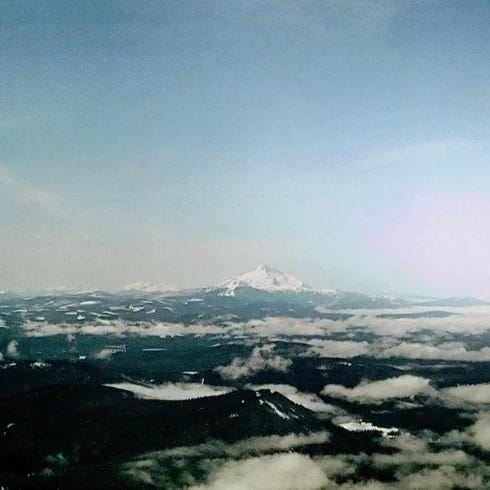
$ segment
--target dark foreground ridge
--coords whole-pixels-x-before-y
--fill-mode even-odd
[[[233,442],[247,437],[277,434],[306,433],[321,429],[321,425],[312,412],[291,402],[280,394],[267,391],[235,391],[224,395],[181,401],[140,400],[130,393],[108,387],[91,385],[52,385],[0,400],[0,426],[3,430],[0,452],[0,472],[12,474],[21,481],[31,472],[34,482],[40,475],[61,470],[66,473],[72,467],[86,467],[95,466],[124,457],[129,457],[148,451],[203,443],[211,439]]]

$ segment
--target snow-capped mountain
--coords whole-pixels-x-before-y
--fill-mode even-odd
[[[122,292],[129,292],[152,293],[174,292],[178,290],[171,286],[162,283],[158,283],[146,281],[139,281],[129,284],[122,288]]]
[[[40,295],[41,294],[52,296],[68,296],[91,295],[95,295],[100,293],[104,293],[103,291],[95,289],[86,289],[79,286],[59,286],[61,287],[50,288],[46,290],[41,291]]]
[[[294,292],[310,291],[311,289],[301,280],[289,275],[283,273],[266,265],[260,265],[255,269],[233,278],[218,284],[218,288],[225,289],[224,295],[230,296],[234,296],[236,288],[251,288],[271,292],[287,291]]]

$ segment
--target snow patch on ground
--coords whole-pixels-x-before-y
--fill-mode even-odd
[[[271,408],[276,415],[284,419],[285,419],[289,420],[290,418],[287,414],[278,409],[274,404],[268,401],[265,401],[265,404]]]
[[[380,432],[383,437],[387,437],[395,435],[399,433],[399,430],[395,427],[386,428],[374,425],[370,422],[365,422],[361,420],[357,421],[350,421],[336,424],[340,427],[352,432],[360,432],[371,431]]]

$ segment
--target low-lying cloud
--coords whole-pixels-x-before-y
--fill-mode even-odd
[[[285,372],[292,366],[292,361],[283,357],[278,355],[274,355],[274,345],[269,345],[254,347],[249,357],[245,358],[238,357],[233,359],[229,365],[216,367],[214,371],[218,372],[223,379],[236,380],[241,378],[250,377],[262,371],[270,371]]]
[[[189,487],[193,490],[245,490],[249,489],[260,490],[299,490],[313,490],[321,488],[328,484],[329,482],[324,472],[318,464],[308,456],[294,453],[265,456],[236,461],[227,461],[220,467],[212,471],[208,477],[206,484]]]
[[[27,322],[23,324],[24,335],[31,337],[40,337],[58,335],[72,336],[76,335],[125,336],[145,337],[154,336],[163,338],[177,336],[213,336],[246,344],[253,344],[258,342],[285,340],[304,346],[303,356],[342,358],[351,358],[362,356],[387,359],[394,358],[440,360],[471,362],[490,362],[490,347],[482,334],[489,331],[490,307],[460,308],[445,308],[448,312],[459,313],[444,317],[380,318],[380,313],[420,313],[421,307],[412,307],[401,310],[354,310],[348,311],[352,316],[346,319],[337,321],[319,318],[293,318],[275,317],[238,322],[220,319],[216,324],[211,321],[186,325],[178,323],[144,321],[132,322],[99,318],[89,322],[71,323]],[[241,361],[237,360],[230,373],[237,372]]]
[[[324,431],[305,434],[297,434],[293,433],[281,436],[277,435],[247,438],[230,444],[217,440],[210,441],[206,443],[193,446],[183,446],[161,451],[157,451],[145,454],[138,460],[162,460],[175,457],[183,458],[188,457],[206,457],[213,458],[232,457],[236,458],[251,455],[255,455],[273,451],[288,451],[294,448],[318,444],[322,444],[328,441],[329,437],[329,433]]]
[[[483,347],[479,349],[470,350],[461,342],[455,342],[436,344],[404,341],[400,342],[391,338],[379,338],[370,343],[365,341],[338,341],[318,339],[302,339],[297,341],[309,347],[301,354],[304,356],[340,358],[352,358],[362,356],[387,359],[393,358],[418,359],[475,362],[490,362],[490,347]]]
[[[328,441],[329,435],[326,431],[307,434],[290,434],[283,436],[276,435],[249,438],[229,444],[222,441],[213,441],[193,446],[186,446],[146,453],[122,466],[123,474],[135,480],[165,488],[173,489],[193,486],[195,488],[207,488],[207,484],[218,485],[210,488],[223,488],[229,489],[276,488],[305,488],[301,486],[276,486],[286,478],[296,484],[302,485],[296,476],[292,481],[289,466],[298,470],[305,470],[304,465],[295,463],[296,457],[287,457],[284,461],[282,456],[288,456],[288,452],[298,447],[322,444]],[[274,466],[272,475],[268,473],[261,478],[257,473],[266,460]],[[238,471],[234,476],[228,472],[236,462]],[[175,482],[175,463],[181,472]],[[202,472],[208,475],[206,485],[202,481]],[[267,481],[269,486],[262,487],[261,480]],[[244,478],[242,470],[247,470],[248,478]],[[272,452],[280,452],[269,456],[263,455]],[[323,482],[324,480],[315,479],[314,481]],[[278,464],[279,458],[283,464]],[[245,468],[240,465],[245,463]]]
[[[475,422],[468,430],[472,437],[474,442],[483,449],[490,452],[490,412],[479,413]]]
[[[304,342],[310,346],[307,352],[308,355],[323,357],[342,358],[350,358],[368,355],[370,352],[370,344],[365,341],[360,342],[352,341],[341,341],[331,340],[314,339]]]
[[[226,332],[222,326],[206,324],[196,324],[186,325],[177,323],[155,322],[128,322],[121,320],[112,320],[98,319],[94,322],[77,324],[67,323],[29,322],[22,325],[26,336],[31,337],[46,337],[58,335],[92,335],[101,336],[112,335],[121,337],[125,336],[148,337],[152,336],[161,337],[171,337],[189,335],[193,336],[198,335],[213,335],[222,334]]]
[[[126,382],[120,383],[106,384],[106,386],[130,392],[143,399],[170,400],[186,400],[190,399],[222,395],[228,393],[234,389],[226,387],[215,386],[197,383],[166,383],[158,385],[142,385]]]
[[[18,342],[17,340],[13,340],[8,343],[8,344],[6,348],[6,356],[12,359],[15,359],[19,357]]]
[[[444,490],[455,488],[480,489],[486,487],[490,474],[487,463],[458,448],[431,450],[431,435],[419,437],[406,434],[380,440],[389,452],[376,452],[370,455],[364,453],[314,456],[285,451],[306,445],[328,443],[328,435],[321,433],[306,435],[274,436],[259,438],[251,438],[228,445],[218,441],[196,446],[184,447],[145,454],[123,466],[123,472],[133,479],[170,489],[186,487],[195,490],[275,490],[279,489],[298,490],[413,490],[419,489]],[[380,481],[373,476],[368,480],[363,481],[359,477],[361,469],[371,468],[374,474],[392,475],[390,480]],[[177,483],[169,476],[177,467],[182,472]],[[274,454],[260,454],[268,451],[279,451]]]
[[[119,351],[111,348],[104,348],[94,353],[93,356],[94,359],[103,360],[109,359],[110,358]]]
[[[443,397],[450,401],[457,402],[461,402],[477,404],[490,404],[490,383],[479,383],[481,384],[464,385],[446,388],[441,390]]]
[[[368,382],[363,382],[352,388],[334,384],[326,385],[321,392],[324,395],[332,397],[345,399],[358,402],[368,402],[377,403],[388,399],[401,398],[411,398],[421,395],[430,395],[436,392],[430,385],[430,380],[425,378],[407,375],[390,378],[384,380]]]
[[[375,356],[384,358],[397,357],[411,359],[426,359],[441,360],[464,361],[475,362],[490,361],[490,347],[484,347],[478,350],[469,350],[463,343],[459,342],[444,343],[437,345],[403,342],[397,345],[382,350]]]

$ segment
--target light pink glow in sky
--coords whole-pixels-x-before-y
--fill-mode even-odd
[[[469,294],[490,298],[490,197],[464,195],[442,195],[423,193],[415,196],[408,204],[391,213],[384,229],[375,239],[380,253],[392,269],[416,283],[422,282],[427,291],[446,295]]]

